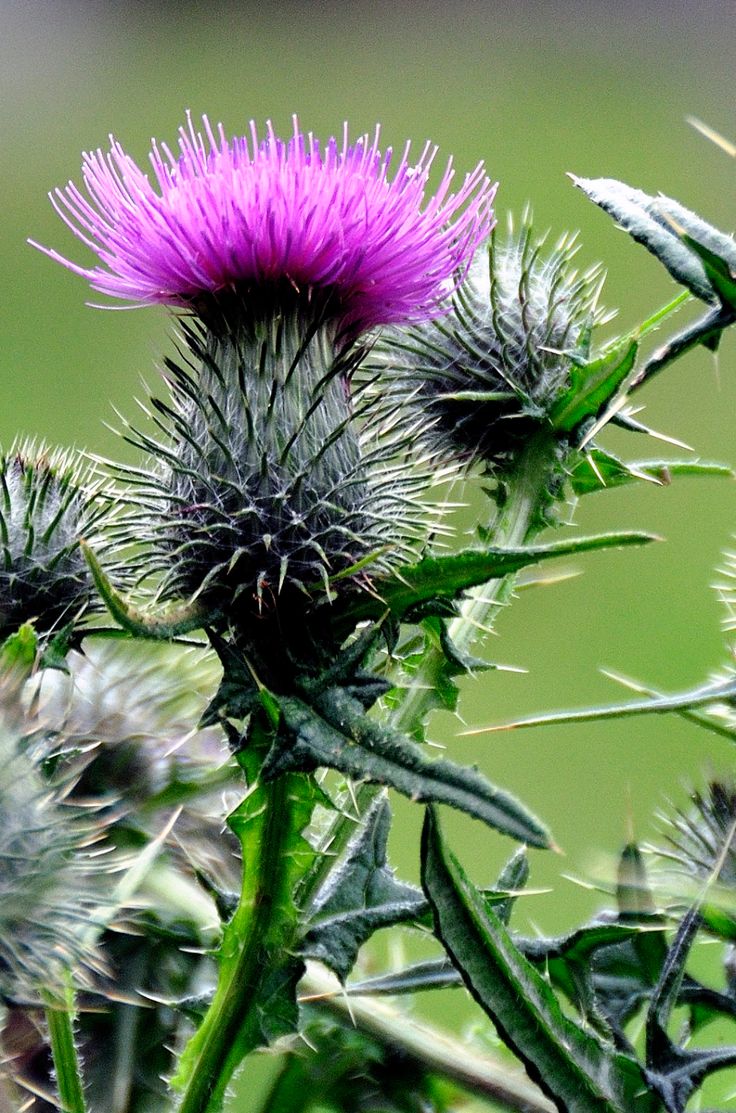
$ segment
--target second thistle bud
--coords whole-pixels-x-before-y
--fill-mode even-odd
[[[402,408],[427,441],[444,454],[467,461],[480,460],[492,473],[502,473],[522,445],[548,420],[555,403],[569,386],[571,367],[588,356],[591,328],[606,319],[596,305],[602,276],[596,267],[580,275],[571,265],[576,248],[573,238],[564,237],[549,251],[534,235],[526,219],[519,233],[511,233],[504,242],[494,234],[489,245],[479,249],[467,276],[455,292],[451,311],[446,316],[422,325],[385,331],[367,364],[377,376],[388,406]]]

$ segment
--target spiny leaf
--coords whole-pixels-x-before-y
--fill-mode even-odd
[[[685,976],[685,965],[701,922],[700,911],[696,904],[684,916],[668,952],[650,1002],[646,1027],[646,1051],[648,1074],[651,1083],[660,1095],[669,1113],[683,1113],[691,1096],[709,1074],[733,1065],[736,1061],[736,1047],[688,1050],[678,1045],[670,1038],[667,1029],[673,1010],[681,998]]]
[[[680,476],[715,476],[732,477],[734,473],[730,467],[714,462],[700,460],[696,458],[691,460],[666,460],[622,461],[609,452],[595,446],[579,459],[569,477],[573,492],[578,496],[640,481],[661,485],[668,485],[673,478]]]
[[[567,723],[584,722],[631,717],[646,714],[686,713],[701,708],[714,708],[724,701],[736,698],[736,677],[731,677],[724,682],[709,683],[690,690],[672,695],[658,695],[648,699],[598,707],[547,713],[489,727],[479,728],[462,732],[466,736],[509,730]],[[699,716],[698,721],[718,733],[724,733],[716,724],[711,725],[704,716]]]
[[[680,357],[698,346],[702,346],[714,353],[718,348],[724,329],[733,323],[735,318],[731,310],[720,305],[709,311],[701,318],[668,340],[661,348],[657,349],[640,369],[632,383],[632,387],[639,387],[650,380],[663,369]]]
[[[443,759],[430,759],[423,748],[406,737],[367,718],[360,704],[338,688],[324,694],[317,709],[295,697],[277,696],[282,716],[282,727],[264,765],[264,777],[272,778],[293,770],[311,771],[321,766],[335,769],[357,780],[365,780],[390,786],[413,800],[443,803],[465,812],[515,839],[540,847],[549,847],[550,839],[546,828],[514,798],[491,784],[478,772]]]
[[[451,603],[466,591],[489,581],[511,575],[528,566],[554,558],[607,548],[646,544],[657,539],[655,535],[642,532],[627,531],[590,536],[516,549],[489,548],[464,550],[458,553],[441,557],[428,557],[412,565],[402,566],[392,577],[373,581],[374,595],[362,595],[351,603],[349,613],[352,622],[381,618],[387,611],[397,618],[410,620],[422,604],[442,614],[441,603]]]
[[[395,924],[414,920],[426,914],[427,904],[421,890],[397,880],[392,869],[387,865],[387,846],[391,816],[388,800],[383,794],[375,798],[341,860],[331,871],[323,887],[317,894],[308,915],[305,934],[300,949],[304,957],[320,959],[344,981],[355,963],[359,949],[375,930]]]
[[[492,1019],[506,1043],[522,1058],[528,1072],[563,1113],[654,1113],[661,1108],[659,1100],[649,1092],[638,1064],[574,1024],[562,1011],[551,988],[515,946],[504,925],[483,900],[443,841],[434,808],[428,808],[422,838],[423,885],[434,913],[436,931],[472,995]]]
[[[631,925],[601,922],[585,926],[562,938],[540,938],[528,939],[514,936],[513,941],[523,955],[540,970],[578,1006],[582,1003],[580,991],[580,975],[589,975],[591,957],[599,950],[630,940],[640,929]],[[387,995],[409,993],[462,985],[462,976],[446,958],[418,963],[396,972],[350,984],[348,990],[357,995]],[[481,898],[503,923],[504,906],[513,898],[503,897],[479,890]]]

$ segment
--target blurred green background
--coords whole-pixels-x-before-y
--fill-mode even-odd
[[[102,423],[115,420],[111,404],[132,417],[141,376],[155,384],[157,357],[171,345],[164,311],[104,312],[86,307],[87,286],[26,245],[27,235],[83,260],[86,255],[51,211],[45,192],[79,175],[80,150],[105,145],[110,130],[142,161],[152,135],[172,143],[186,108],[222,121],[230,134],[270,118],[283,131],[296,111],[304,128],[326,137],[348,120],[353,136],[381,122],[385,144],[431,139],[465,171],[482,158],[500,185],[497,202],[499,221],[531,200],[539,229],[582,229],[581,264],[603,259],[609,273],[604,302],[620,308],[619,324],[628,328],[671,297],[675,288],[657,264],[573,189],[564,172],[617,177],[651,192],[664,191],[728,231],[733,225],[736,164],[684,122],[691,114],[736,139],[733,86],[736,57],[733,3],[640,0],[606,3],[484,2],[339,4],[35,3],[0,1],[1,255],[0,444],[22,431],[116,456],[122,445]],[[649,528],[667,537],[666,544],[587,559],[583,577],[523,594],[501,621],[488,651],[494,659],[526,667],[527,675],[487,674],[468,684],[461,709],[467,724],[478,725],[542,709],[618,699],[621,690],[599,674],[599,666],[611,666],[667,690],[694,684],[725,660],[719,608],[708,583],[736,524],[736,485],[726,480],[689,480],[669,488],[614,492],[588,498],[575,514],[581,529]],[[652,815],[668,797],[682,802],[686,784],[734,764],[728,745],[676,719],[648,720],[457,740],[458,721],[439,716],[431,731],[459,761],[477,761],[493,780],[517,793],[549,822],[567,857],[533,854],[533,884],[554,886],[555,894],[528,898],[527,917],[547,930],[561,930],[596,908],[599,898],[561,876],[602,877],[628,834],[652,836]],[[648,421],[694,446],[701,456],[735,462],[736,345],[728,335],[717,360],[699,351],[655,381],[644,394]],[[446,822],[457,848],[478,881],[494,877],[510,846],[453,815]],[[415,876],[418,815],[400,803],[395,858],[404,875]],[[475,1014],[458,991],[426,1006],[449,1025],[463,1024]],[[629,437],[628,455],[649,455],[654,444]]]

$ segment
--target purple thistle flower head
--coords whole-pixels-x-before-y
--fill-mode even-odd
[[[450,191],[455,172],[450,160],[435,194],[426,199],[429,175],[437,148],[428,144],[413,166],[408,143],[396,168],[390,173],[391,150],[379,151],[379,129],[349,145],[346,126],[342,141],[330,138],[324,147],[311,135],[300,132],[296,118],[291,139],[279,139],[269,122],[263,141],[252,122],[249,135],[228,141],[221,123],[213,130],[206,116],[200,133],[189,119],[179,134],[179,155],[154,141],[150,157],[154,180],[135,164],[113,137],[108,154],[100,150],[84,155],[83,172],[86,194],[72,183],[50,195],[58,214],[101,261],[93,267],[80,266],[48,247],[41,250],[87,280],[96,291],[140,304],[161,303],[198,310],[234,295],[247,306],[292,290],[310,300],[316,298],[344,334],[353,335],[372,326],[426,319],[439,314],[477,247],[492,231],[494,188],[480,163],[455,192]]]

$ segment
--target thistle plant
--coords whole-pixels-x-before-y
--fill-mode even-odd
[[[528,217],[504,239],[494,229],[495,191],[481,164],[456,184],[450,162],[432,194],[428,180],[436,150],[381,152],[379,135],[321,142],[295,125],[285,141],[271,127],[229,140],[222,126],[188,119],[176,151],[154,142],[148,174],[118,144],[84,156],[82,189],[72,183],[50,195],[57,212],[97,261],[79,263],[46,246],[45,253],[112,299],[173,310],[176,346],[138,424],[123,425],[139,461],[97,460],[91,488],[59,455],[15,448],[3,463],[2,670],[17,678],[12,761],[29,765],[5,786],[27,802],[3,852],[14,878],[14,855],[38,877],[59,858],[53,882],[32,883],[32,900],[69,912],[68,897],[53,902],[86,851],[72,836],[84,801],[106,809],[105,839],[121,872],[113,887],[87,871],[76,911],[107,909],[80,934],[54,912],[26,946],[20,915],[1,909],[0,974],[30,969],[38,1000],[4,983],[6,1055],[42,1006],[50,1028],[37,1034],[16,1057],[16,1084],[36,1096],[36,1109],[84,1113],[221,1113],[235,1077],[247,1079],[251,1053],[271,1046],[282,1058],[262,1111],[455,1110],[469,1093],[505,1109],[583,1113],[682,1113],[709,1075],[736,1063],[734,1048],[685,1046],[712,1016],[734,1022],[732,956],[725,954],[726,993],[699,981],[686,965],[696,937],[733,938],[733,916],[712,885],[731,886],[733,792],[726,781],[675,818],[672,854],[703,881],[687,901],[658,883],[634,844],[623,852],[614,906],[562,938],[526,938],[512,924],[530,872],[524,847],[553,848],[553,833],[528,807],[477,770],[431,753],[432,709],[458,707],[461,676],[489,667],[474,652],[525,569],[567,554],[649,543],[653,535],[631,531],[539,538],[573,499],[625,483],[662,482],[676,475],[730,475],[728,466],[692,459],[626,462],[604,447],[607,424],[646,433],[628,405],[633,392],[698,343],[713,349],[736,318],[733,241],[678,204],[607,180],[574,182],[657,256],[686,292],[621,335],[602,340],[601,269],[576,269],[576,237],[538,238]],[[734,739],[731,673],[673,697],[654,692],[612,707],[537,716],[532,722],[674,711]],[[456,1045],[403,1010],[403,994],[463,984],[494,1026],[500,1051]],[[470,815],[487,838],[518,842],[500,876],[475,886],[443,839],[440,804]],[[435,958],[368,978],[361,976],[361,949],[382,928],[411,928],[435,937]],[[398,878],[387,857],[394,790],[426,809],[420,852],[421,888]],[[442,510],[446,483],[490,496],[471,544],[461,549]],[[705,317],[649,354],[645,339],[691,295],[708,303]],[[674,1010],[688,1010],[687,1032],[674,1032]],[[49,812],[40,830],[28,818],[36,806]],[[61,988],[50,978],[61,954]]]

